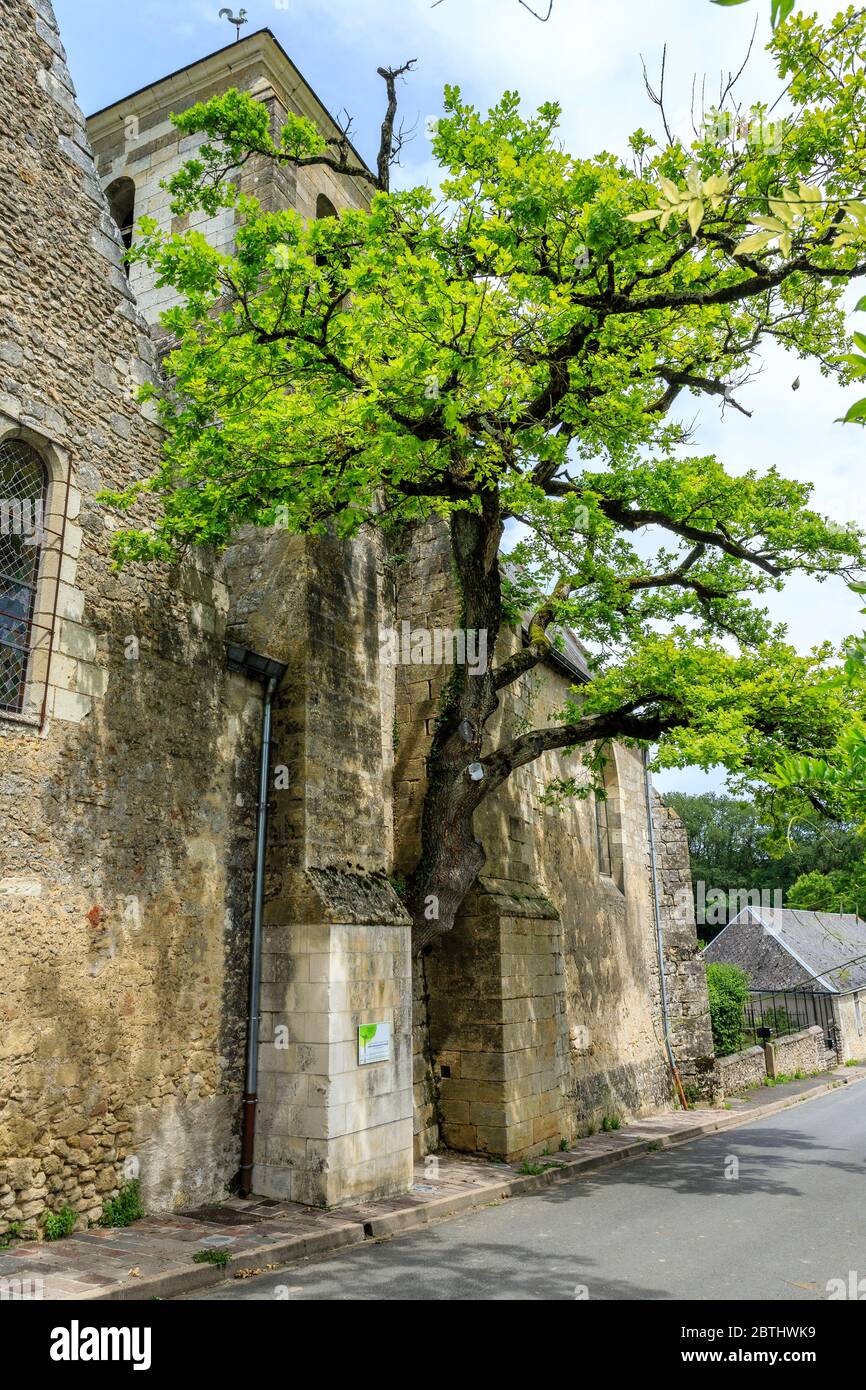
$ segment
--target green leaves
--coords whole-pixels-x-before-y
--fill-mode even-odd
[[[843,201],[835,214],[831,206],[824,207],[821,188],[800,181],[797,188],[783,190],[782,198],[768,198],[771,216],[753,215],[750,222],[764,229],[745,238],[733,249],[736,256],[752,255],[777,241],[779,253],[784,257],[792,256],[794,235],[803,240],[811,222],[817,222],[820,230],[834,230],[831,244],[834,250],[854,248],[859,252],[866,248],[866,204],[856,198]],[[854,353],[841,353],[834,356],[833,360],[848,366],[850,373],[857,377],[866,376],[866,356]],[[866,397],[853,403],[839,422],[866,424]],[[866,335],[854,332],[853,337],[856,346],[866,353]],[[866,305],[866,300],[860,299],[857,309]]]
[[[771,23],[773,28],[784,21],[793,10],[797,0],[771,0]]]
[[[827,741],[823,754],[797,757],[788,750],[781,754],[767,776],[768,784],[788,796],[797,811],[802,806],[808,819],[817,814],[840,822],[849,821],[857,825],[861,833],[866,833],[866,687],[866,637],[848,642],[844,665],[833,672],[827,688],[843,712],[835,738]],[[866,595],[866,582],[851,579],[847,586],[858,595]]]
[[[196,104],[171,120],[183,135],[202,134],[207,137],[197,150],[196,156],[167,182],[172,196],[172,210],[175,215],[182,215],[199,208],[214,216],[223,207],[232,206],[236,197],[236,187],[228,176],[237,172],[253,151],[268,156],[275,154],[267,108],[248,94],[233,89],[207,102]]]
[[[332,158],[314,126],[297,116],[275,137],[259,103],[230,92],[179,117],[181,129],[206,139],[170,184],[177,206],[192,210],[234,209],[237,244],[221,255],[196,231],[173,236],[154,221],[143,222],[136,253],[176,298],[163,323],[172,340],[163,382],[150,390],[166,439],[158,475],[105,501],[129,516],[129,528],[114,532],[117,562],[170,557],[189,545],[227,546],[243,524],[348,538],[367,526],[396,531],[432,517],[451,527],[494,499],[506,523],[509,612],[547,605],[542,634],[567,624],[585,645],[595,679],[561,715],[564,721],[634,709],[659,720],[659,761],[724,765],[743,780],[768,776],[785,754],[829,765],[852,708],[843,672],[825,651],[802,656],[770,621],[761,597],[796,572],[856,579],[866,559],[857,529],[835,526],[809,508],[809,487],[771,469],[732,476],[690,436],[696,398],[740,409],[740,386],[766,337],[848,379],[861,373],[862,336],[846,341],[840,298],[866,247],[858,201],[866,118],[863,18],[843,37],[796,19],[772,40],[780,66],[796,69],[798,118],[777,142],[741,145],[736,131],[654,149],[642,133],[632,144],[639,173],[611,154],[575,158],[561,147],[554,103],[525,116],[514,92],[480,113],[450,87],[433,141],[444,197],[423,188],[374,196],[369,204],[308,225],[293,211],[268,211],[244,190],[248,155],[290,167]],[[832,91],[819,68],[803,79],[802,45],[854,64],[856,80]]]
[[[771,0],[771,24],[774,29],[785,20],[795,7],[796,0]],[[737,5],[748,2],[745,0],[711,0],[711,3],[725,7]]]
[[[866,398],[861,398],[850,406],[845,414],[841,419],[841,423],[866,423]]]
[[[843,353],[836,360],[846,363],[855,377],[866,377],[866,334],[854,332],[852,336],[855,345],[861,349],[861,353]],[[854,402],[841,419],[840,423],[854,423],[866,425],[866,397]],[[860,299],[855,307],[855,312],[866,310],[866,297]]]
[[[772,230],[768,230],[750,235],[739,242],[735,249],[735,255],[741,255],[752,254],[766,246],[775,239],[775,234]]]
[[[749,979],[745,972],[735,965],[712,961],[706,968],[708,995],[715,1056],[726,1056],[738,1052],[744,1045],[744,1008],[749,996]],[[717,4],[725,0],[715,0]]]
[[[786,906],[813,911],[834,913],[838,912],[863,914],[866,909],[866,864],[862,860],[863,848],[861,841],[860,850],[860,860],[844,867],[835,867],[826,872],[814,871],[801,875],[792,886],[786,897]]]
[[[723,196],[730,188],[730,178],[725,174],[716,174],[702,181],[697,170],[694,166],[688,171],[686,188],[682,189],[664,175],[659,175],[659,189],[661,196],[661,207],[628,214],[626,220],[630,222],[639,223],[660,218],[660,229],[664,230],[672,216],[685,215],[693,237],[697,234],[708,207],[713,210],[721,207]]]
[[[780,253],[786,257],[791,256],[794,233],[805,234],[816,215],[822,212],[822,196],[820,187],[800,182],[796,189],[784,189],[780,197],[769,197],[767,201],[771,215],[754,214],[751,219],[752,224],[764,228],[761,232],[752,234],[739,243],[733,251],[736,256],[752,254],[777,240]]]

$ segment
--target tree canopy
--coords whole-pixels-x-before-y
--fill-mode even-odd
[[[704,921],[698,920],[699,935],[710,939],[725,922],[730,913],[712,911],[712,921],[707,919],[706,905],[714,906],[717,893],[724,894],[733,913],[747,903],[749,894],[764,893],[769,904],[774,907],[777,893],[785,905],[839,911],[840,895],[851,897],[854,888],[864,877],[864,844],[854,825],[826,823],[807,818],[774,820],[769,808],[754,801],[715,793],[690,794],[667,791],[663,799],[682,819],[688,838],[696,910],[704,909]],[[866,891],[859,895],[866,908]]]
[[[142,492],[159,500],[157,521],[118,534],[118,562],[170,557],[188,544],[226,545],[241,523],[351,536],[367,525],[395,531],[435,514],[449,529],[465,627],[486,630],[491,651],[504,624],[530,611],[529,642],[477,676],[458,670],[444,690],[429,765],[421,855],[409,901],[423,936],[423,904],[435,898],[437,926],[446,929],[485,859],[472,827],[473,810],[514,771],[550,749],[583,749],[594,762],[609,739],[657,743],[660,764],[723,764],[745,780],[767,776],[782,754],[815,757],[834,745],[857,702],[849,686],[827,682],[828,648],[800,655],[760,602],[791,573],[856,578],[864,562],[863,537],[810,508],[808,486],[772,468],[734,474],[697,446],[686,418],[696,396],[739,409],[760,346],[771,340],[845,383],[854,378],[840,300],[846,284],[866,269],[866,203],[860,201],[866,143],[866,19],[852,9],[825,27],[798,14],[776,29],[771,46],[797,112],[774,143],[744,141],[717,120],[691,138],[669,134],[661,146],[639,130],[625,155],[572,156],[561,147],[555,102],[524,116],[515,92],[482,115],[449,86],[433,143],[442,189],[389,190],[396,70],[380,69],[390,96],[377,171],[360,171],[346,142],[325,137],[298,115],[274,138],[265,106],[233,90],[173,118],[182,134],[205,133],[205,143],[170,184],[175,213],[235,207],[241,220],[233,253],[218,252],[199,230],[170,235],[145,217],[136,251],[180,299],[163,317],[173,341],[162,381],[150,387],[167,437],[158,475],[106,501],[130,508]],[[301,168],[318,164],[367,180],[371,206],[307,225],[293,210],[270,211],[237,189],[235,172],[253,157]],[[585,643],[594,679],[568,698],[556,723],[494,741],[486,729],[503,690],[544,660],[566,625]]]

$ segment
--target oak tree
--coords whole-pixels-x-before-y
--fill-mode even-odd
[[[831,523],[809,507],[809,486],[773,468],[732,471],[697,446],[689,420],[700,397],[748,413],[744,391],[763,343],[774,342],[846,383],[853,376],[840,301],[846,284],[866,269],[866,204],[860,201],[866,144],[866,20],[850,13],[825,27],[796,14],[775,31],[772,44],[796,114],[773,143],[748,141],[718,120],[658,145],[640,130],[623,156],[577,157],[561,148],[555,102],[526,117],[514,92],[483,115],[448,87],[433,143],[442,188],[391,189],[398,69],[382,69],[389,103],[376,171],[363,168],[346,137],[328,140],[298,115],[274,138],[265,106],[233,90],[174,118],[181,133],[207,137],[196,155],[170,183],[176,213],[236,208],[239,220],[235,250],[221,253],[195,229],[172,236],[144,218],[137,250],[180,301],[163,316],[173,343],[160,384],[150,387],[167,434],[158,474],[109,502],[130,507],[142,491],[159,500],[159,518],[117,536],[118,563],[169,558],[186,545],[226,545],[241,524],[286,525],[297,533],[355,535],[363,526],[398,531],[435,515],[448,530],[464,628],[486,631],[493,660],[482,674],[458,667],[443,689],[429,758],[420,858],[407,891],[420,942],[449,927],[486,859],[472,823],[477,807],[515,772],[551,750],[569,750],[595,767],[611,739],[656,746],[660,764],[724,764],[739,778],[763,777],[783,753],[814,757],[833,745],[852,707],[846,688],[827,684],[828,649],[800,655],[761,604],[791,574],[856,577],[865,556],[857,528]],[[371,206],[307,225],[293,210],[267,211],[232,180],[253,156],[293,167],[320,165],[367,180]],[[587,650],[593,680],[571,692],[554,723],[493,737],[489,731],[504,690],[546,660],[564,627],[573,630]],[[514,649],[502,630],[527,613],[528,639]],[[433,895],[439,901],[439,921],[427,922],[423,907]],[[587,787],[566,777],[556,790],[584,792]]]

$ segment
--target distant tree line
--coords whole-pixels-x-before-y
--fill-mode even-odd
[[[755,802],[717,793],[699,794],[667,793],[663,800],[682,818],[688,837],[696,906],[705,901],[710,890],[722,890],[733,903],[746,892],[766,893],[770,902],[780,892],[785,906],[821,911],[866,912],[866,864],[863,841],[853,824],[794,822],[780,828]],[[698,935],[708,940],[719,931],[726,921],[707,924],[698,921]]]

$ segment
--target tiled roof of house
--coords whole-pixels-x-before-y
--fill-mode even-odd
[[[753,987],[786,989],[815,981],[816,987],[842,993],[866,988],[866,922],[856,915],[818,912],[787,908],[745,907],[707,947],[704,954],[707,962],[722,961],[739,965],[751,976]],[[782,948],[791,962],[782,966],[777,952],[769,955],[766,950],[768,936]],[[778,979],[766,978],[774,968],[778,970]],[[754,932],[742,930],[747,925],[754,926]]]

